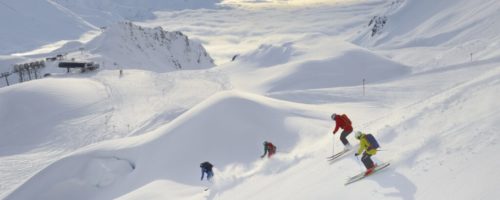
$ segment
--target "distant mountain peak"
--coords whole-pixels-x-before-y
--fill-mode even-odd
[[[161,27],[149,28],[140,26],[130,22],[120,22],[105,28],[103,33],[88,44],[86,49],[91,50],[91,53],[100,55],[104,61],[117,62],[124,68],[137,68],[148,69],[154,71],[169,71],[179,69],[199,69],[213,67],[214,62],[205,49],[199,42],[190,40],[186,35],[179,31],[166,31]]]

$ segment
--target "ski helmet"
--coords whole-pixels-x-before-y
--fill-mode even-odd
[[[331,119],[334,120],[335,120],[336,114],[337,113],[334,113],[331,115]]]
[[[362,135],[362,132],[361,131],[357,131],[355,134],[355,138],[359,140]]]

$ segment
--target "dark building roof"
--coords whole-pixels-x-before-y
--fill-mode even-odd
[[[58,66],[58,67],[63,68],[83,68],[87,65],[92,65],[92,63],[78,62],[60,62]]]

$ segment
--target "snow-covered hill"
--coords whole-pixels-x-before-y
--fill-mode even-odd
[[[177,31],[172,32],[166,31],[159,27],[153,29],[140,27],[129,22],[121,22],[108,27],[104,31],[104,32],[85,45],[85,49],[91,54],[92,60],[108,63],[116,63],[122,68],[146,69],[161,72],[184,69],[202,69],[214,66],[213,60],[208,54],[202,45],[198,42],[188,39],[188,37],[182,33]]]
[[[500,51],[496,48],[500,25],[494,22],[500,3],[489,0],[467,1],[371,0],[327,2],[318,0],[308,4],[303,1],[246,1],[233,0],[221,2],[229,7],[197,10],[160,11],[155,13],[158,18],[139,23],[143,27],[163,26],[165,30],[179,30],[200,41],[218,59],[227,58],[220,67],[202,66],[184,70],[165,70],[159,61],[170,53],[161,44],[173,43],[182,54],[187,52],[186,37],[176,32],[164,32],[157,28],[143,28],[126,22],[108,27],[105,32],[85,45],[85,51],[67,54],[78,58],[101,59],[106,62],[134,63],[122,76],[114,69],[83,75],[58,76],[0,88],[0,124],[7,132],[0,132],[0,198],[11,199],[209,199],[284,199],[288,200],[317,199],[496,199],[500,194],[497,189],[500,163],[492,154],[500,150],[499,122],[500,67]],[[373,157],[376,162],[391,162],[390,168],[349,186],[344,185],[347,178],[365,169],[356,157],[349,155],[330,165],[324,158],[343,148],[338,135],[330,134],[334,125],[330,118],[331,112],[346,113],[351,118],[355,130],[373,133],[381,145],[380,151]],[[198,164],[208,160],[215,165],[215,183],[199,181],[200,171]],[[278,152],[272,159],[260,159],[264,139],[277,144]],[[179,40],[160,39],[163,33]],[[349,142],[358,144],[354,136],[348,136]],[[372,35],[374,23],[378,24],[377,33]],[[191,48],[192,55],[203,55]]]
[[[437,2],[430,0],[395,0],[387,4],[388,10],[384,13],[379,13],[387,18],[387,22],[380,31],[378,35],[372,39],[365,38],[368,42],[385,47],[398,48],[421,46],[464,46],[472,42],[495,40],[499,38],[493,33],[498,33],[499,29],[496,20],[500,14],[499,12],[500,8],[496,0],[491,0],[469,1],[467,0],[446,0]]]
[[[13,0],[2,0],[0,3],[0,24],[2,27],[0,30],[0,55],[27,51],[55,42],[63,40],[71,40],[78,39],[84,33],[89,31],[98,29],[97,27],[85,21],[79,16],[49,0],[25,0],[21,1]]]
[[[278,92],[350,86],[357,86],[363,84],[363,80],[375,83],[402,76],[411,72],[408,67],[392,61],[346,42],[335,40],[317,39],[307,38],[308,46],[301,46],[306,42],[302,40],[287,43],[280,46],[267,45],[263,44],[257,49],[246,54],[236,57],[235,62],[225,65],[225,70],[233,74],[231,82],[239,88],[243,88],[248,91],[252,91],[262,93],[274,93]],[[316,52],[328,52],[327,54],[321,55]],[[333,45],[337,49],[330,49]]]
[[[355,43],[365,46],[374,46],[380,49],[398,49],[405,52],[400,54],[405,56],[398,61],[425,68],[428,65],[436,65],[445,66],[451,64],[457,64],[474,60],[484,60],[499,57],[498,51],[500,36],[496,33],[500,32],[500,27],[497,20],[500,16],[500,6],[496,0],[481,0],[477,1],[459,0],[446,0],[437,2],[430,0],[395,0],[387,3],[384,9],[375,14],[374,19],[384,18],[385,23],[379,23],[377,33],[372,36],[374,28],[377,23],[373,22],[364,32],[353,39]],[[414,53],[411,49],[420,48],[425,50]],[[426,56],[420,56],[422,52]]]
[[[247,168],[260,158],[254,154],[261,149],[254,144],[266,139],[271,140],[285,139],[277,143],[284,152],[298,145],[300,137],[295,129],[301,127],[296,124],[283,122],[304,119],[303,111],[284,105],[280,102],[253,95],[230,92],[219,94],[198,105],[167,125],[163,126],[148,134],[108,144],[111,149],[117,148],[117,144],[125,148],[119,151],[102,152],[101,147],[91,149],[78,155],[62,160],[43,171],[37,178],[9,197],[15,199],[29,199],[33,198],[54,199],[76,198],[81,199],[113,199],[125,194],[121,187],[139,188],[145,184],[161,179],[165,179],[183,185],[197,185],[198,180],[197,165],[200,160],[208,159],[215,163],[219,169],[238,170],[235,168]],[[70,168],[56,177],[51,175],[57,171]],[[53,187],[36,189],[43,182]],[[291,160],[281,162],[282,168],[290,164]],[[243,179],[237,174],[232,174],[237,179]],[[262,115],[268,116],[263,121]],[[237,180],[226,180],[233,182]],[[156,174],[160,171],[164,173]],[[167,193],[176,193],[172,191]]]
[[[471,75],[469,69],[442,71],[425,76],[417,76],[404,80],[372,86],[372,97],[385,96],[387,90],[393,90],[391,99],[378,99],[377,104],[389,104],[395,100],[414,103],[394,110],[384,115],[376,115],[381,112],[365,106],[337,106],[353,115],[357,125],[366,130],[375,130],[385,150],[379,153],[376,159],[393,161],[393,166],[384,173],[342,190],[344,178],[359,170],[357,159],[347,158],[330,166],[323,159],[331,149],[329,130],[328,113],[317,107],[282,102],[259,96],[232,92],[219,94],[191,109],[170,123],[141,136],[107,143],[91,147],[68,158],[61,160],[44,170],[14,193],[8,199],[28,199],[38,197],[45,199],[65,199],[76,194],[82,199],[109,199],[123,196],[123,199],[161,199],[173,196],[183,199],[204,199],[197,178],[198,174],[197,163],[207,159],[215,163],[217,179],[209,195],[224,199],[255,199],[272,198],[283,199],[324,198],[328,196],[351,199],[372,197],[378,199],[389,197],[407,199],[434,198],[438,193],[440,198],[471,198],[480,195],[486,199],[494,198],[495,185],[473,187],[466,190],[458,189],[465,180],[481,185],[481,181],[495,182],[491,175],[496,170],[496,164],[479,166],[471,163],[484,163],[490,152],[498,150],[499,137],[494,133],[500,128],[495,123],[500,117],[492,108],[500,105],[493,99],[500,91],[500,71],[493,65],[479,65],[471,67],[484,69],[488,74],[477,72],[478,77],[469,81],[446,77],[463,77]],[[261,150],[258,144],[264,140],[275,141],[281,153],[270,161],[259,161],[258,156]],[[441,79],[447,88],[436,94],[427,78]],[[351,191],[373,186],[374,192],[358,193]],[[408,96],[416,93],[427,99],[416,102]],[[260,186],[282,184],[279,190]],[[425,186],[433,183],[442,185],[439,190]],[[310,191],[292,195],[285,191]],[[449,180],[457,180],[458,185],[447,184]],[[149,193],[156,190],[165,191],[154,195]],[[471,174],[467,170],[483,172]],[[49,186],[37,189],[43,183]],[[446,196],[439,191],[449,191]],[[442,118],[454,120],[438,121]],[[331,192],[331,187],[339,189]]]
[[[0,142],[1,162],[0,169],[2,178],[2,199],[8,190],[21,183],[49,164],[80,148],[105,140],[127,137],[133,135],[140,135],[174,119],[185,111],[217,92],[228,89],[227,80],[217,72],[179,71],[163,74],[159,74],[147,71],[125,70],[121,79],[117,70],[99,72],[94,78],[74,77],[46,78],[2,88],[0,92],[0,118],[2,122],[3,129]]]

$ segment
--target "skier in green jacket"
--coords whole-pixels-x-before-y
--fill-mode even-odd
[[[264,154],[260,157],[263,158],[264,158],[267,153],[268,157],[269,158],[276,153],[276,146],[271,143],[272,142],[264,141],[263,146],[264,144]]]

